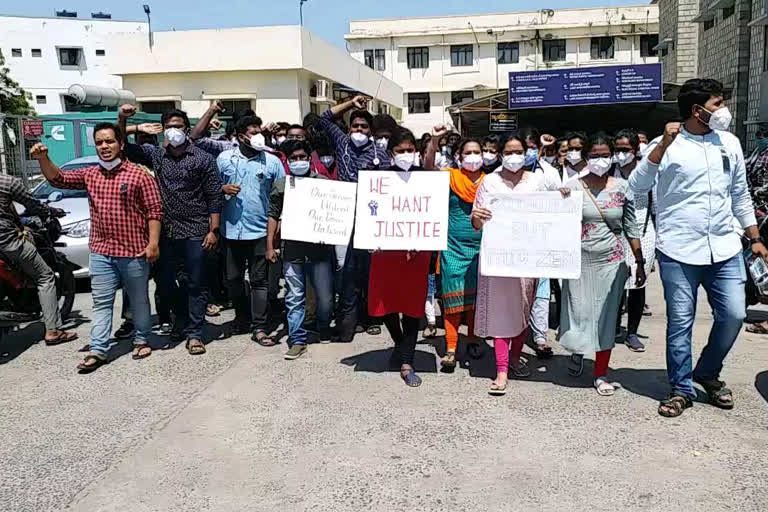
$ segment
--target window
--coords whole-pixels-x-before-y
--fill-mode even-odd
[[[366,66],[372,69],[374,68],[374,54],[373,50],[364,50],[364,62]]]
[[[42,55],[41,49],[32,49],[31,52],[31,56],[34,57],[41,57]]]
[[[566,39],[552,39],[550,40],[543,40],[542,53],[544,62],[566,61]]]
[[[704,21],[703,26],[704,31],[707,31],[715,27],[715,18],[710,19],[712,20],[708,20]]]
[[[96,56],[105,56],[105,50],[103,49],[96,49],[95,52]]]
[[[661,51],[661,55],[662,57],[666,57],[668,54],[668,50],[667,48],[663,48]]]
[[[651,34],[647,35],[640,35],[640,51],[641,57],[656,57],[659,51],[652,49],[659,44],[659,38],[658,34]]]
[[[378,71],[384,71],[386,68],[386,64],[385,49],[375,49],[375,65],[374,69]]]
[[[44,95],[38,95],[34,97],[37,104],[46,104],[47,102],[47,97]]]
[[[504,42],[502,43],[498,43],[497,48],[497,54],[498,64],[504,64],[519,63],[519,42]]]
[[[177,107],[175,101],[154,101],[152,102],[141,102],[141,107],[140,109],[142,112],[156,114],[162,114]]]
[[[613,37],[593,37],[591,40],[591,59],[595,60],[614,59],[614,41]]]
[[[19,48],[12,48],[11,52],[11,56],[14,57],[22,57],[22,50]]]
[[[735,5],[731,5],[730,7],[727,7],[722,10],[722,19],[724,20],[728,18],[734,14],[735,12]]]
[[[59,61],[61,66],[80,66],[81,60],[82,50],[79,48],[58,48],[59,56]]]
[[[473,47],[470,43],[469,45],[452,45],[450,49],[451,61],[451,67],[472,66],[473,64]]]
[[[408,114],[421,114],[430,112],[430,97],[429,93],[408,93]]]
[[[429,67],[429,47],[409,47],[407,50],[407,65],[409,69],[425,69]]]
[[[252,104],[250,99],[234,99],[230,100],[220,100],[226,110],[223,113],[222,118],[226,118],[236,112],[239,112],[243,110],[252,108]]]
[[[455,91],[451,93],[451,104],[464,103],[468,101],[472,101],[474,99],[474,95],[472,91]]]
[[[62,95],[63,100],[64,112],[80,112],[81,108],[73,97],[66,95]]]

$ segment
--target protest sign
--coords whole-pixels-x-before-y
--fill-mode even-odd
[[[281,225],[282,238],[286,240],[300,241],[333,245],[345,245],[349,243],[354,221],[354,212],[356,192],[356,184],[315,178],[286,177],[285,191]]]
[[[559,192],[537,192],[533,193],[510,193],[494,195],[489,201],[492,219],[484,225],[481,245],[480,264],[481,273],[486,276],[577,279],[581,276],[581,250],[582,192],[573,192],[569,198],[563,198]]]
[[[385,171],[363,171],[359,173],[355,227],[354,248],[361,249],[441,251],[447,249],[448,204],[449,196],[449,173],[441,171],[419,171],[407,172]]]

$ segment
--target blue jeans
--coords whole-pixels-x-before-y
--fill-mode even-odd
[[[208,296],[205,269],[206,254],[202,246],[203,239],[170,239],[162,236],[160,243],[160,258],[158,262],[157,277],[157,283],[161,300],[172,308],[176,316],[174,330],[183,334],[189,339],[203,339],[203,329]],[[178,274],[179,287],[175,288]],[[183,265],[183,272],[178,272]]]
[[[692,398],[697,396],[692,382],[693,376],[705,380],[718,378],[725,358],[732,347],[741,329],[745,316],[745,293],[746,271],[741,253],[725,261],[708,265],[692,265],[681,263],[657,251],[657,255],[667,308],[667,371],[673,393]],[[692,332],[695,318],[698,288],[701,284],[706,291],[714,316],[714,321],[707,344],[703,350],[695,369],[692,368]]]
[[[294,263],[285,262],[283,268],[286,287],[285,306],[286,304],[289,335],[288,346],[307,344],[307,330],[303,327],[306,311],[306,280],[309,279],[316,293],[317,303],[316,314],[318,331],[323,332],[329,329],[333,304],[333,274],[331,261],[318,261],[320,262]]]
[[[129,298],[135,329],[134,344],[147,344],[151,328],[151,320],[148,287],[150,264],[143,258],[112,257],[91,253],[89,259],[93,306],[90,348],[92,354],[102,359],[107,357],[112,329],[114,299],[117,291],[121,286]]]

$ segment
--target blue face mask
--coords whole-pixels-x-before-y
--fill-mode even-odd
[[[527,150],[525,157],[524,166],[527,167],[533,167],[538,159],[538,150],[532,148]]]

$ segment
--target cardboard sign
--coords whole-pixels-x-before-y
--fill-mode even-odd
[[[323,179],[288,176],[286,180],[281,226],[282,239],[334,245],[347,245],[350,241],[355,212],[356,184]]]
[[[360,249],[441,251],[447,249],[448,210],[449,194],[449,173],[442,171],[415,171],[409,172],[387,171],[363,171],[359,173],[355,228],[354,247]]]
[[[583,201],[582,192],[573,192],[569,198],[563,198],[559,192],[537,192],[533,193],[506,193],[492,196],[489,202],[492,218],[483,228],[480,258],[480,272],[486,276],[542,278],[577,279],[581,277],[581,229]]]

